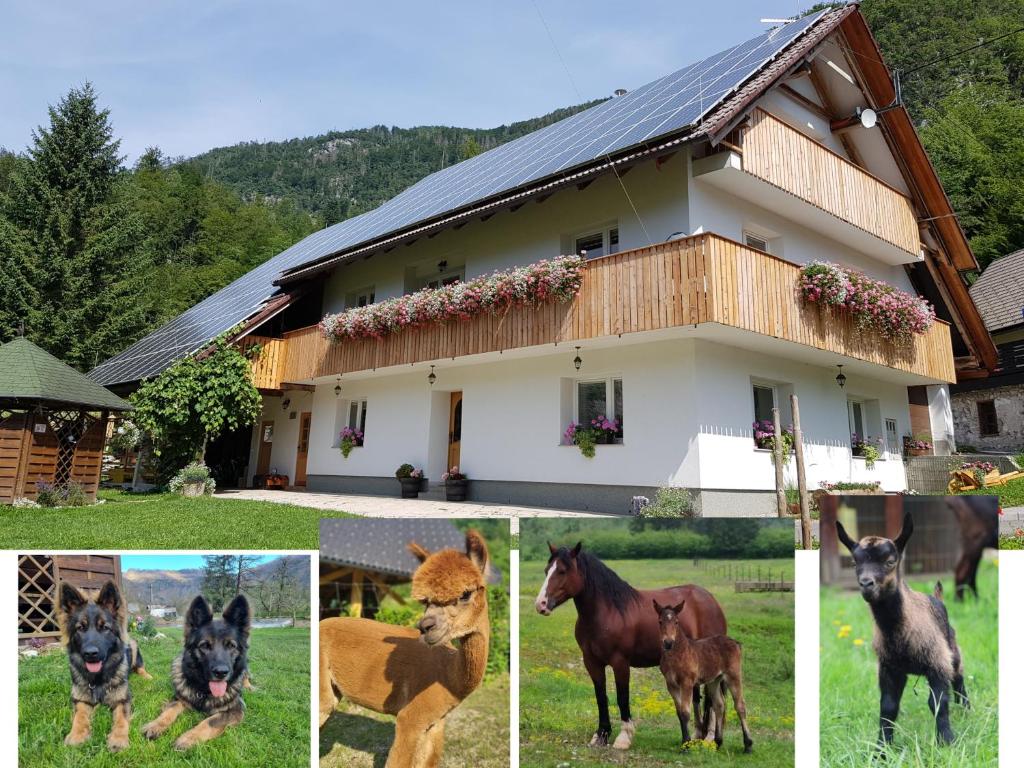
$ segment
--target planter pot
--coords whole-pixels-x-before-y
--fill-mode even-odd
[[[182,486],[182,495],[186,497],[198,497],[204,495],[205,491],[205,481],[199,481],[197,482],[187,483]]]
[[[466,500],[467,484],[467,480],[448,480],[445,485],[446,491],[446,500],[460,502]]]
[[[912,457],[919,456],[931,455],[932,452],[931,449],[912,449],[907,449],[907,454]]]
[[[417,498],[421,487],[422,479],[418,478],[407,477],[405,478],[399,478],[401,486],[401,498]]]
[[[795,517],[800,517],[801,513],[801,507],[799,502],[794,503],[787,503],[789,514]]]

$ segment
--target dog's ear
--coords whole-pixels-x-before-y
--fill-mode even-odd
[[[113,615],[120,616],[123,605],[120,593],[116,585],[112,580],[108,580],[101,589],[96,601],[97,605],[103,608]]]
[[[837,520],[835,524],[839,540],[844,544],[852,554],[858,545],[847,533],[841,522]]]
[[[244,595],[238,595],[228,604],[223,613],[224,621],[228,624],[237,628],[247,635],[250,627],[250,607],[248,602]]]
[[[414,541],[408,544],[408,550],[422,563],[432,554],[426,549]]]
[[[466,553],[472,563],[482,574],[486,575],[488,570],[489,560],[489,555],[486,543],[480,533],[472,529],[467,532],[465,541]]]
[[[902,555],[906,545],[914,530],[913,518],[910,512],[906,512],[904,518],[902,530],[894,542],[900,554]]]
[[[678,616],[682,613],[685,603],[685,599],[678,604],[672,608],[673,612]]]
[[[213,622],[213,615],[211,607],[207,600],[202,595],[198,595],[193,600],[186,612],[185,621],[185,634],[186,638],[194,631]]]
[[[87,601],[84,595],[76,588],[68,582],[61,582],[59,606],[64,613],[69,614],[74,611],[83,606]]]
[[[663,608],[656,599],[652,599],[654,609],[660,618]]]

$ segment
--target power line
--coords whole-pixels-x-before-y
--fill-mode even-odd
[[[902,72],[903,75],[908,75],[938,63],[951,60],[957,57],[1019,33],[1024,32],[1024,27],[1019,28],[980,42],[974,45],[955,52],[946,56],[933,59],[918,66]]]

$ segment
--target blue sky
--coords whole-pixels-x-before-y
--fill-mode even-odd
[[[122,570],[169,570],[173,571],[197,568],[201,568],[204,564],[203,555],[121,555],[121,562]],[[279,555],[266,555],[259,558],[258,565],[276,559]]]
[[[765,30],[758,18],[790,16],[811,2],[727,0],[712,3],[677,0],[642,3],[547,0],[383,2],[228,0],[99,0],[0,0],[0,147],[23,150],[34,127],[46,121],[46,108],[71,87],[91,79],[109,109],[124,152],[131,161],[148,145],[158,145],[170,156],[197,154],[209,148],[250,140],[278,140],[377,124],[408,126],[428,124],[493,127],[644,83]]]

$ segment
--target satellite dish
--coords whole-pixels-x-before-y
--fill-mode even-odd
[[[857,110],[857,115],[862,126],[869,129],[876,126],[878,118],[876,111],[870,108],[866,108]]]

